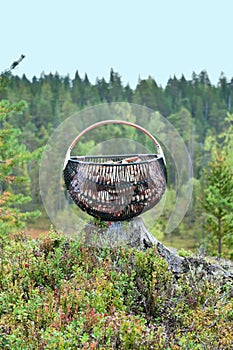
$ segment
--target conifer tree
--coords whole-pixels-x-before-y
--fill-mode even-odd
[[[0,152],[1,156],[0,163],[0,226],[2,232],[7,232],[25,227],[25,222],[30,218],[39,216],[39,211],[30,212],[25,209],[25,204],[31,202],[31,197],[29,196],[30,190],[30,184],[26,165],[28,160],[32,158],[32,154],[27,151],[25,145],[19,143],[20,130],[18,129],[12,128],[6,119],[11,113],[15,112],[19,113],[25,105],[24,101],[15,104],[11,104],[6,101],[0,101],[0,120],[2,124],[2,127],[0,131]]]
[[[204,198],[202,202],[202,206],[205,211],[204,215],[205,219],[204,227],[212,242],[217,239],[217,252],[220,257],[222,253],[223,242],[228,249],[233,243],[232,235],[233,229],[233,173],[232,169],[233,151],[233,139],[232,141],[233,128],[231,124],[227,131],[219,135],[218,140],[211,138],[207,139],[208,146],[211,150],[212,154],[212,158],[208,168],[204,170]],[[229,122],[233,120],[232,116],[230,116],[225,120]]]
[[[38,216],[40,214],[38,211],[30,212],[21,207],[32,200],[29,195],[30,189],[29,179],[27,171],[27,161],[34,156],[26,150],[26,146],[19,143],[19,138],[21,131],[11,126],[10,121],[14,113],[20,114],[27,105],[23,100],[17,103],[11,103],[6,100],[1,100],[0,103],[0,182],[0,229],[2,233],[7,233],[13,230],[22,228],[25,226],[25,222],[30,218]],[[0,90],[7,80],[6,74],[4,73],[0,75]],[[12,64],[11,69],[17,66],[17,61]],[[10,74],[11,70],[6,72]],[[22,61],[22,55],[20,59]]]
[[[225,157],[218,154],[216,154],[216,160],[209,165],[209,170],[206,174],[206,187],[204,190],[204,196],[203,207],[205,210],[206,215],[205,226],[204,224],[205,229],[212,237],[212,242],[214,237],[217,239],[217,247],[218,255],[221,256],[222,254],[222,247],[224,238],[233,233],[233,174],[227,165]]]

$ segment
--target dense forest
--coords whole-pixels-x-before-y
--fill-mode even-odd
[[[229,256],[230,252],[232,225],[232,175],[230,165],[232,158],[232,142],[231,135],[232,131],[233,95],[233,77],[230,81],[222,72],[217,87],[211,83],[206,71],[193,74],[191,79],[171,77],[163,89],[150,75],[147,79],[139,79],[137,86],[133,90],[129,85],[123,86],[120,74],[111,69],[108,82],[103,78],[97,78],[95,84],[90,83],[87,73],[82,78],[77,71],[73,79],[57,74],[41,74],[40,78],[34,77],[30,80],[24,75],[19,77],[10,73],[2,75],[0,90],[1,110],[1,139],[6,142],[1,147],[1,158],[3,173],[1,180],[1,197],[12,189],[14,193],[22,193],[28,200],[21,199],[20,205],[26,217],[26,211],[32,212],[36,218],[39,210],[43,212],[39,191],[38,176],[38,167],[41,151],[55,128],[69,116],[87,107],[104,103],[117,102],[126,102],[145,106],[159,112],[173,124],[183,139],[190,153],[194,170],[193,189],[193,195],[189,210],[181,225],[168,237],[163,235],[163,225],[162,221],[167,219],[165,212],[153,233],[160,232],[160,237],[171,244],[179,245],[182,240],[186,248],[197,248],[202,244],[214,254],[224,252]],[[14,173],[18,175],[19,182],[13,180],[12,172],[4,163],[11,159],[14,152],[19,153],[27,160],[26,165],[19,161],[15,166]],[[219,207],[219,212],[215,214],[216,202]]]

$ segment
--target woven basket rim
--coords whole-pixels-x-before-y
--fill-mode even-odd
[[[79,164],[95,165],[114,166],[123,166],[138,165],[152,162],[156,160],[156,161],[162,158],[163,158],[163,156],[155,154],[140,154],[142,155],[134,154],[136,155],[128,154],[124,155],[123,153],[123,155],[119,155],[99,156],[87,156],[89,155],[83,156],[71,156],[68,161]],[[123,160],[129,156],[133,157],[133,156],[137,157],[136,156],[140,158],[140,156],[151,156],[151,159],[141,160],[136,162],[122,163],[97,162],[91,161],[85,161],[85,158],[104,158],[108,159],[112,157],[113,158],[122,157],[124,156]]]

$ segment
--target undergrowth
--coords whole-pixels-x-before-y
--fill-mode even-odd
[[[48,236],[35,240],[29,238],[22,234],[1,237],[0,250],[1,261],[0,284],[0,328],[1,332],[0,348],[14,350],[41,349],[134,349],[232,349],[233,335],[232,286],[230,282],[199,275],[190,271],[177,279],[168,268],[166,261],[156,253],[155,249],[140,251],[123,247],[114,250],[85,247],[79,242],[53,231]]]

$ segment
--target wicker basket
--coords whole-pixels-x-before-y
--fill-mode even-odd
[[[80,133],[71,144],[67,152],[64,167],[64,178],[67,189],[74,202],[84,211],[90,215],[105,221],[119,221],[128,220],[150,209],[159,202],[166,189],[166,165],[164,156],[161,147],[154,137],[145,129],[133,123],[120,120],[105,120],[92,125]],[[70,156],[71,151],[83,135],[93,129],[106,124],[122,124],[134,127],[147,135],[154,143],[157,148],[157,154],[132,154],[100,156]]]

